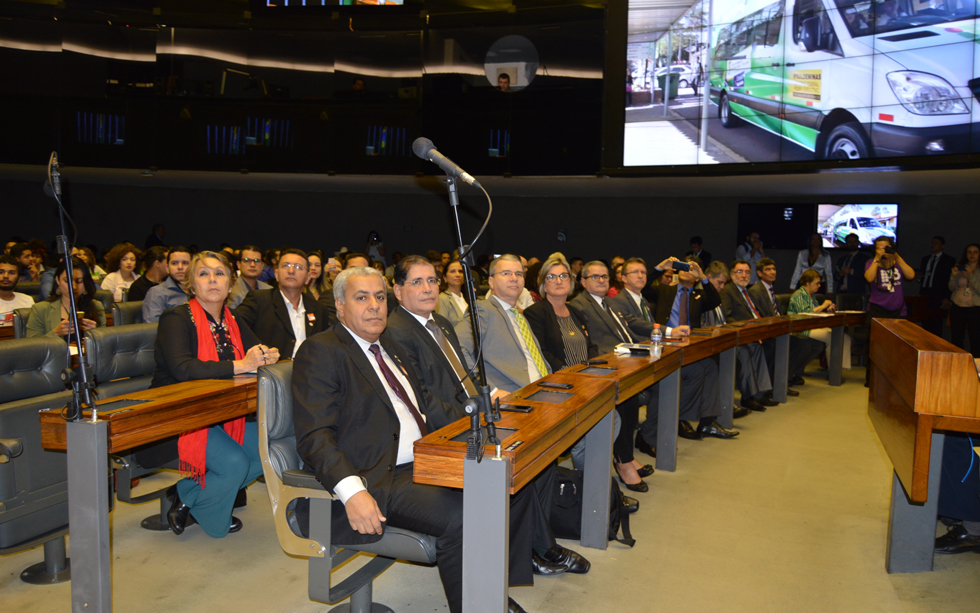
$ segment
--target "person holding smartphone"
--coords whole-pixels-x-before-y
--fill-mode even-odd
[[[69,292],[74,291],[76,308],[78,312],[78,321],[83,332],[98,327],[104,327],[106,323],[104,309],[101,302],[94,299],[96,288],[86,264],[76,256],[72,256],[73,274],[73,283],[68,284],[65,259],[60,262],[55,271],[56,289],[48,299],[33,306],[27,325],[27,337],[54,336],[65,337],[74,332],[71,322],[71,306]]]

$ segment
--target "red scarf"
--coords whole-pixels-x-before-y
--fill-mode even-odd
[[[181,434],[178,441],[179,463],[179,472],[183,476],[195,479],[203,490],[205,486],[205,478],[208,432],[209,428],[202,428]],[[195,297],[188,302],[196,329],[198,350],[197,358],[202,361],[219,361],[217,348],[205,311]],[[239,326],[226,305],[223,312],[223,319],[228,331],[233,347],[235,360],[239,360],[245,358]],[[244,442],[245,416],[223,423],[224,431],[239,444]]]

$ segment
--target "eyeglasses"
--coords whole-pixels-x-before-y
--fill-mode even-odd
[[[420,287],[423,283],[427,283],[430,285],[437,285],[440,283],[436,277],[431,277],[426,279],[418,278],[407,281],[407,284],[413,287]]]
[[[553,282],[560,279],[560,280],[565,281],[569,279],[570,275],[567,273],[561,273],[559,274],[547,274],[544,278],[548,281]]]
[[[241,261],[242,262],[246,264],[254,263],[258,263],[262,260],[259,258],[242,258]]]
[[[525,278],[525,273],[520,271],[503,271],[496,273],[492,276],[498,276],[507,279],[514,277],[521,279]]]
[[[610,277],[608,274],[603,275],[596,274],[585,277],[595,282],[602,281],[608,281]]]
[[[731,274],[746,275],[750,275],[752,271],[746,270],[735,270],[731,272],[733,273]]]
[[[287,263],[289,262],[280,264],[280,268],[288,270],[291,269],[297,272],[303,272],[307,270],[307,268],[305,265],[296,263]]]

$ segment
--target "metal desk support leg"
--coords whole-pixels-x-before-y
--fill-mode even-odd
[[[787,393],[789,369],[789,354],[790,336],[787,334],[776,337],[776,344],[773,387],[773,398],[776,402],[785,403],[787,399]]]
[[[506,613],[508,608],[509,561],[509,516],[510,504],[509,487],[511,471],[510,461],[506,458],[499,460],[491,458],[488,451],[482,462],[478,463],[474,460],[464,460],[463,522],[463,607],[464,613]]]
[[[945,435],[934,431],[932,435],[927,500],[923,505],[910,503],[903,487],[897,475],[893,473],[893,481],[887,537],[886,560],[886,569],[888,573],[908,573],[932,571],[936,533],[936,524],[941,473],[941,468]]]
[[[838,386],[842,385],[842,381],[844,338],[844,326],[832,327],[831,340],[831,350],[828,362],[828,381],[831,386]]]
[[[72,613],[110,613],[112,608],[110,562],[108,455],[107,448],[107,423],[101,420],[96,422],[86,421],[67,422],[66,426],[69,499],[69,518],[71,534],[72,578]]]
[[[613,409],[586,434],[586,450],[583,487],[581,544],[586,547],[606,550],[608,542],[608,527],[611,473],[609,469],[609,460],[612,455]]]
[[[673,472],[676,467],[677,436],[679,415],[680,368],[659,382],[659,398],[656,469]]]
[[[733,428],[734,398],[734,393],[736,366],[736,355],[737,347],[733,347],[719,354],[719,398],[721,406],[721,413],[718,419],[719,424],[728,429]]]

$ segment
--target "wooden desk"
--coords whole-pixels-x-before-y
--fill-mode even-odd
[[[909,321],[893,319],[873,319],[871,327],[869,417],[894,467],[886,560],[888,572],[919,572],[932,570],[942,451],[945,439],[944,431],[980,433],[980,381],[976,364],[971,355]]]
[[[14,328],[11,324],[11,326],[6,326],[0,327],[0,341],[4,340],[13,339],[14,337]]]

